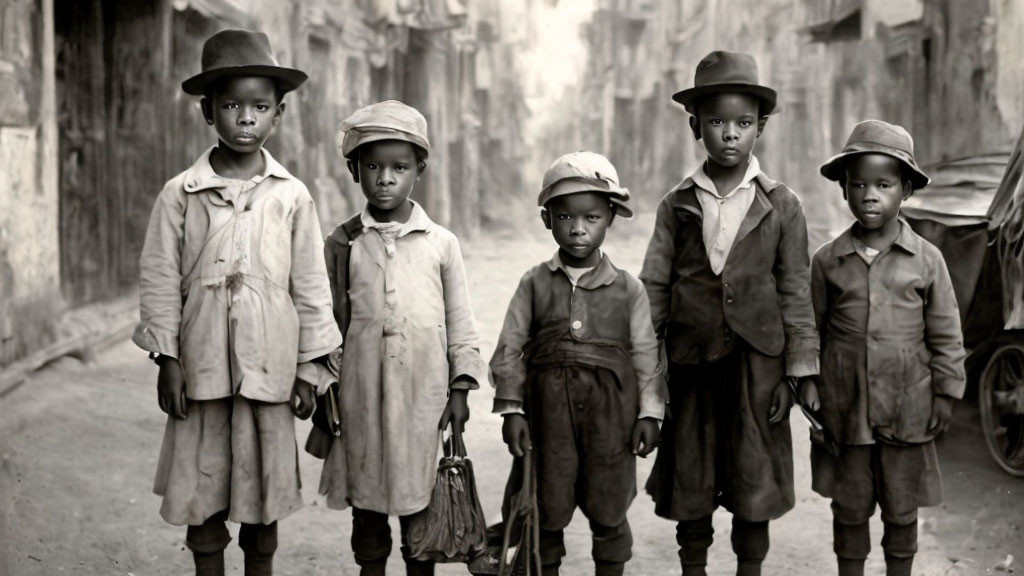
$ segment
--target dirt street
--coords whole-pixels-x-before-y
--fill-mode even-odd
[[[88,365],[72,359],[56,361],[0,400],[0,576],[88,575],[175,575],[191,573],[191,554],[183,547],[184,529],[165,524],[158,515],[159,499],[150,491],[165,417],[158,409],[155,394],[156,367],[133,345],[126,341],[100,353]],[[999,472],[986,451],[973,401],[958,405],[956,423],[939,446],[947,501],[940,507],[921,511],[920,550],[913,574],[960,575],[992,573],[1013,554],[1010,571],[1024,572],[1024,482]],[[358,574],[349,547],[350,513],[327,510],[316,492],[321,463],[304,454],[301,463],[306,507],[280,524],[280,548],[275,563],[277,574]],[[811,492],[806,423],[795,411],[791,423],[795,438],[797,508],[771,526],[773,542],[765,574],[813,575],[835,573],[828,502]],[[525,238],[497,233],[464,246],[484,356],[490,358],[506,307],[521,274],[555,250],[537,220]],[[510,459],[500,438],[500,418],[489,413],[492,393],[487,387],[471,396],[472,417],[467,434],[468,452],[474,461],[486,514],[495,520]],[[634,558],[626,570],[632,574],[679,574],[673,524],[654,516],[651,500],[641,493],[630,512],[635,540]],[[607,251],[617,264],[637,273],[651,224],[649,217],[632,222],[616,222],[608,236]],[[585,521],[579,513],[567,533],[568,556],[562,574],[591,573],[589,533]],[[717,539],[712,549],[710,574],[729,575],[736,569],[729,543],[729,515],[723,511],[716,516]],[[882,574],[881,524],[876,515],[873,522],[873,552],[868,573]],[[229,574],[241,574],[241,552],[234,544],[228,548]],[[405,573],[396,547],[388,574]],[[461,566],[440,567],[438,574],[465,574]],[[654,457],[641,462],[639,478],[645,480]],[[298,422],[300,442],[306,435],[309,422]]]

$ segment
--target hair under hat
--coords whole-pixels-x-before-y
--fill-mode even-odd
[[[339,128],[338,142],[342,157],[350,160],[352,153],[362,145],[381,140],[397,140],[406,141],[419,147],[428,155],[430,150],[427,122],[423,115],[414,108],[396,100],[387,100],[367,106],[356,111],[343,121]]]

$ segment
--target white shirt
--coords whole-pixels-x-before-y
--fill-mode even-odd
[[[740,225],[747,213],[755,196],[755,185],[753,180],[760,172],[759,161],[751,155],[747,169],[740,183],[733,189],[724,194],[718,192],[714,183],[701,166],[690,177],[695,185],[696,194],[703,213],[702,233],[711,268],[715,275],[720,275],[736,237]]]

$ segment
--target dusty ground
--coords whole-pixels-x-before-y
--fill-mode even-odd
[[[192,559],[183,546],[184,529],[163,524],[151,486],[164,418],[155,400],[156,367],[127,341],[101,353],[88,365],[69,359],[58,361],[0,400],[0,576],[75,574],[165,575],[190,573]],[[914,574],[959,575],[992,573],[1011,553],[1017,559],[1010,567],[1024,572],[1024,482],[1002,474],[988,458],[973,402],[959,405],[956,422],[939,448],[946,485],[946,504],[922,511],[920,551]],[[276,562],[277,574],[356,574],[348,543],[350,514],[327,510],[317,492],[320,462],[304,455],[301,462],[306,508],[281,523],[281,546]],[[797,507],[772,527],[773,544],[764,573],[806,575],[834,573],[828,502],[810,492],[806,423],[796,414],[792,420],[796,450]],[[508,301],[522,272],[553,253],[553,243],[540,234],[525,239],[496,234],[464,246],[484,354],[490,357]],[[486,389],[472,396],[467,445],[476,467],[485,512],[494,519],[510,460],[500,439],[500,419],[489,414],[490,392]],[[630,512],[636,543],[629,574],[678,574],[673,524],[654,516],[650,499],[641,494]],[[616,224],[609,233],[607,250],[617,264],[637,273],[651,220]],[[591,570],[587,525],[579,513],[568,531],[569,554],[563,574],[585,574]],[[711,574],[731,574],[735,567],[728,542],[729,516],[724,512],[715,517],[718,538],[712,549]],[[868,573],[883,573],[880,548],[881,526],[876,516],[873,528],[874,552]],[[241,552],[233,545],[228,552],[229,574],[241,574]],[[388,573],[403,574],[396,549]],[[439,574],[466,573],[459,565],[440,568]],[[650,458],[640,465],[640,480],[645,480],[651,464]],[[299,422],[299,437],[304,440],[309,423]]]

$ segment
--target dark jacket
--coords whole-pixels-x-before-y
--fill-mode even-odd
[[[737,335],[765,356],[785,355],[787,374],[793,374],[796,366],[802,374],[816,372],[818,348],[811,297],[806,223],[799,198],[786,186],[760,174],[755,178],[756,196],[742,222],[720,277],[711,273],[702,233],[702,212],[692,180],[688,178],[665,196],[658,207],[655,227],[640,276],[648,292],[655,330],[665,341],[669,358],[673,363],[688,364],[718,360],[732,349],[731,342]]]

